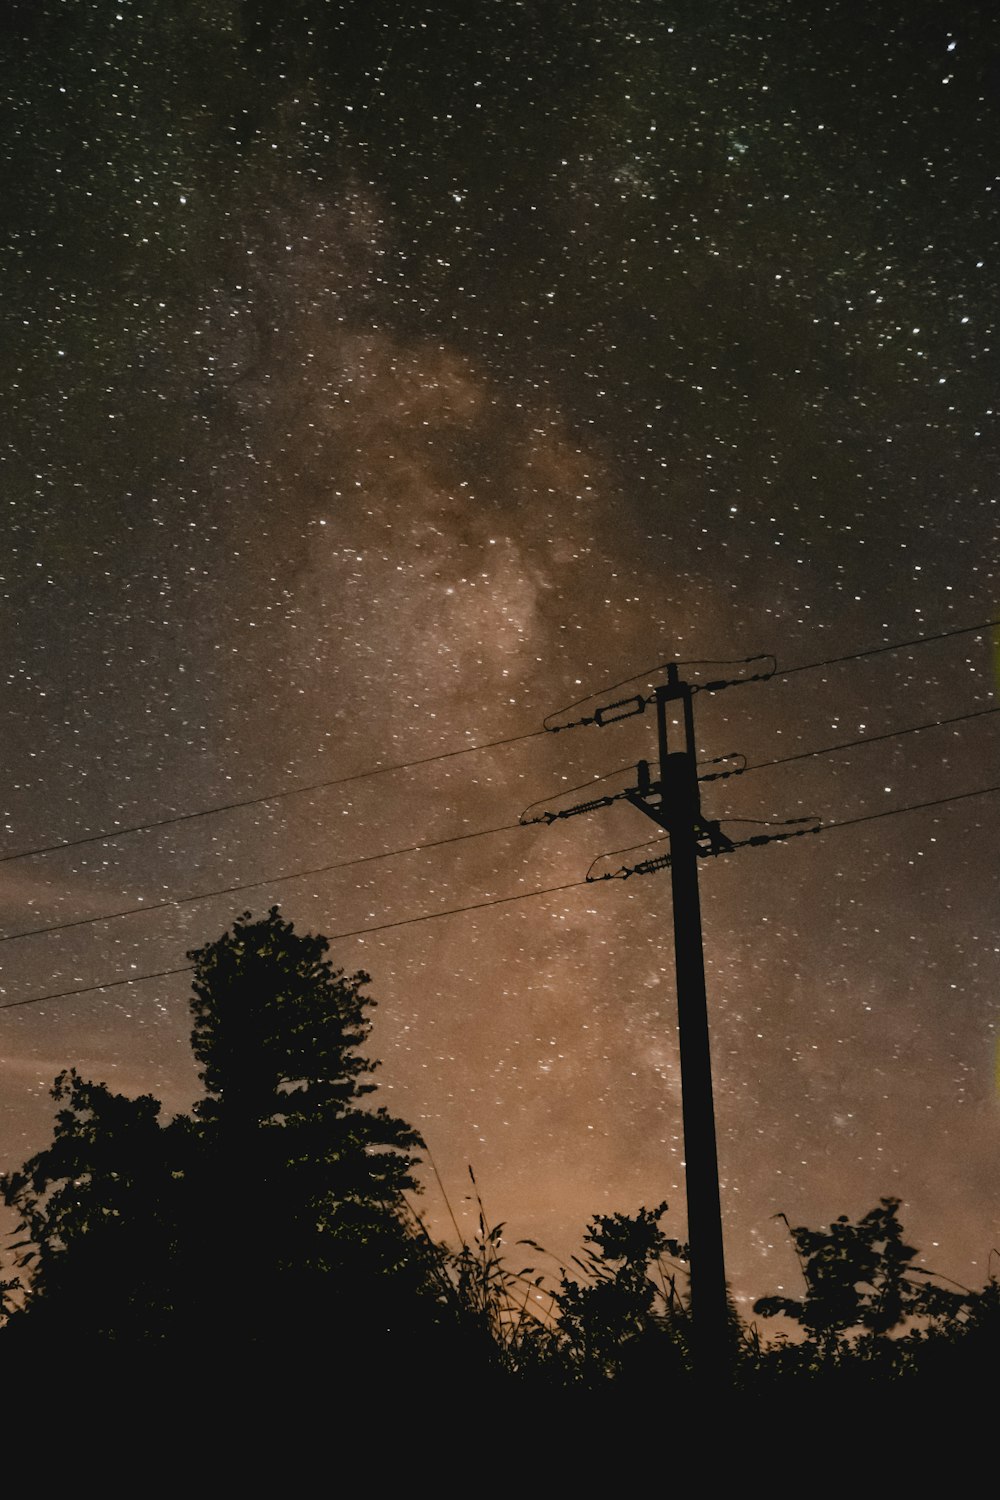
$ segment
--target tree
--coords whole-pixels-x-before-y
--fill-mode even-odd
[[[833,1375],[845,1371],[855,1376],[879,1373],[880,1377],[912,1367],[929,1333],[938,1341],[962,1329],[977,1299],[974,1293],[942,1287],[931,1272],[913,1264],[917,1249],[905,1243],[898,1217],[900,1199],[887,1197],[854,1224],[843,1214],[825,1230],[788,1226],[805,1282],[805,1297],[769,1296],[756,1300],[753,1311],[769,1317],[782,1313],[799,1324],[808,1336],[806,1345],[780,1345],[776,1367],[787,1366],[790,1373]]]
[[[0,1194],[21,1215],[25,1300],[9,1326],[37,1339],[71,1330],[101,1340],[196,1342],[217,1352],[318,1338],[346,1340],[378,1327],[382,1343],[435,1320],[437,1271],[430,1242],[415,1230],[404,1199],[422,1141],[414,1129],[382,1108],[364,1108],[377,1064],[358,1053],[370,1034],[368,975],[332,969],[324,937],[297,934],[273,908],[263,920],[244,913],[222,938],[188,954],[194,964],[192,1045],[205,1093],[190,1113],[161,1126],[159,1102],[149,1096],[131,1100],[67,1071],[52,1091],[60,1108],[51,1145],[0,1181]]]
[[[620,1214],[594,1216],[585,1233],[584,1258],[574,1258],[587,1277],[581,1284],[564,1273],[555,1300],[560,1316],[559,1328],[578,1380],[590,1385],[622,1377],[630,1384],[683,1377],[688,1365],[689,1311],[678,1290],[675,1263],[688,1261],[690,1248],[665,1235],[658,1225],[668,1206],[665,1201],[652,1209],[640,1208],[634,1217]]]
[[[265,919],[254,922],[247,913],[221,939],[189,954],[195,965],[192,1046],[206,1095],[193,1107],[210,1171],[204,1183],[204,1222],[213,1226],[220,1263],[226,1267],[226,1300],[244,1303],[234,1313],[239,1322],[252,1305],[262,1333],[273,1336],[295,1324],[314,1323],[319,1309],[344,1321],[371,1299],[382,1302],[422,1273],[402,1194],[413,1187],[414,1154],[423,1144],[416,1130],[383,1109],[361,1109],[361,1102],[375,1090],[370,1077],[378,1065],[356,1051],[369,1038],[371,999],[361,993],[370,980],[363,971],[347,977],[326,959],[326,938],[297,935],[273,907]],[[275,1307],[267,1289],[280,1286],[282,1294]]]
[[[184,1121],[162,1128],[159,1123],[160,1103],[149,1095],[134,1099],[110,1092],[104,1084],[86,1081],[72,1068],[59,1075],[51,1092],[59,1107],[52,1144],[0,1181],[3,1200],[18,1211],[23,1234],[16,1263],[27,1283],[22,1305],[12,1318],[9,1335],[41,1345],[49,1339],[73,1341],[88,1336],[117,1340],[163,1335],[175,1311],[176,1267],[167,1272],[177,1253],[176,1225],[177,1181],[182,1170]]]

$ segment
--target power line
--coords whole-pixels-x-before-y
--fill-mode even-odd
[[[716,666],[736,666],[747,665],[759,660],[776,660],[772,655],[734,659],[717,660],[711,659],[698,659],[690,661],[663,661],[614,683],[607,684],[582,698],[549,713],[543,721],[543,726],[549,733],[576,726],[575,724],[555,726],[550,726],[550,720],[627,685],[645,680],[670,666],[696,667],[709,665]]]
[[[594,776],[584,783],[571,787],[561,787],[548,796],[540,798],[528,805],[520,815],[518,826],[523,827],[531,826],[535,820],[527,817],[534,809],[553,799],[568,796],[576,792],[589,789],[615,776],[634,771],[634,765],[630,763],[603,774]]]
[[[0,1010],[4,1010],[53,1001],[143,982],[155,979],[174,976],[194,971],[192,964],[108,981],[101,985],[87,986],[41,996],[32,997],[0,1003]]]
[[[500,747],[542,737],[545,731],[536,730],[407,761],[380,766],[286,790],[247,798],[99,833],[7,854],[0,855],[0,864],[26,858],[72,849],[93,843],[108,842],[136,833],[150,831],[218,814],[277,801],[390,773],[406,770],[484,750]]]
[[[904,814],[945,805],[951,803],[1000,792],[1000,784],[991,786],[896,808],[883,810],[846,819],[826,822],[817,819],[816,826],[794,835],[779,835],[769,842],[791,837],[810,837],[838,829],[845,828]],[[591,870],[602,859],[610,858],[617,854],[634,853],[667,841],[666,835],[644,842],[607,851],[595,858],[591,865]],[[763,820],[732,818],[722,818],[723,823],[751,823],[760,821],[772,826],[779,826],[774,820]],[[792,822],[798,820],[781,820],[785,822]]]
[[[947,726],[980,718],[1000,712],[1000,704],[988,708],[940,719],[877,735],[870,735],[831,746],[810,750],[751,764],[741,771],[716,773],[715,780],[748,774],[755,771],[872,744],[934,728]]]
[[[923,636],[909,640],[896,642],[818,661],[802,664],[785,669],[778,668],[774,675],[778,678],[784,678],[803,672],[864,659],[876,655],[928,644],[963,635],[977,633],[1000,627],[1000,620],[989,620],[975,625],[961,627],[927,636]]]
[[[437,911],[330,934],[327,941],[333,942],[411,925],[576,889],[594,883],[584,879]],[[820,823],[815,829],[804,832],[808,836],[970,799],[1000,792],[1000,784],[830,823]],[[81,987],[0,1004],[2,1010],[49,1002],[191,972],[193,966],[185,966],[107,981],[102,984]],[[652,846],[665,840],[655,839],[641,845],[634,845],[622,850],[608,851],[608,855]]]
[[[857,739],[744,766],[732,771],[722,771],[698,776],[699,781],[725,780],[745,775],[755,771],[880,742],[929,729],[965,722],[1000,712],[1000,705],[911,726],[879,735],[870,735]],[[550,825],[554,822],[611,805],[617,801],[629,800],[635,789],[629,788],[619,792],[607,795],[567,808],[548,810],[530,818],[526,815],[549,799],[539,799],[521,814],[520,826],[539,824]],[[728,754],[698,764],[703,765],[718,764],[730,759],[743,758]],[[572,790],[581,790],[595,783],[586,783]],[[565,792],[559,791],[552,796],[563,796]],[[622,852],[627,850],[616,850],[609,853]]]
[[[109,842],[138,833],[152,831],[219,814],[278,801],[446,760],[543,737],[547,731],[541,729],[504,737],[406,761],[368,768],[343,776],[325,779],[301,786],[240,799],[206,808],[178,814],[0,855],[0,864],[77,848],[91,844]],[[815,662],[802,664],[770,674],[780,677],[902,649],[998,627],[1000,622],[992,620],[982,623]],[[650,674],[639,673],[605,689],[609,691]],[[564,712],[599,695],[593,694],[557,712]],[[753,657],[744,659],[749,662],[763,658]]]
[[[171,898],[153,903],[147,903],[94,917],[81,918],[0,936],[0,944],[59,931],[64,931],[130,916],[173,908],[228,895],[335,871],[404,854],[437,848],[467,840],[518,829],[526,825],[515,823],[464,833],[426,842],[301,870],[250,882],[246,882],[178,898]]]
[[[884,810],[847,819],[821,823],[816,832],[821,833],[866,823],[905,813],[933,808],[951,803],[1000,792],[1000,784],[951,795],[914,804],[902,808]]]
[[[344,939],[412,925],[445,917],[536,898],[581,887],[588,883],[584,880],[576,880],[563,884],[495,898],[451,908],[332,934],[327,939],[330,943]],[[112,980],[99,985],[86,986],[40,996],[7,1002],[0,1004],[0,1010],[64,999],[164,977],[170,977],[193,971],[193,965],[185,966]]]
[[[692,684],[692,692],[717,692],[728,688],[781,678],[834,665],[858,661],[877,655],[906,649],[972,633],[979,633],[1000,626],[1000,622],[992,620],[970,626],[960,627],[930,635],[886,644],[781,670],[774,655],[747,657],[741,664],[749,664],[761,660],[771,660],[773,667],[744,677]],[[655,699],[655,695],[636,694],[630,698],[603,705],[584,717],[557,725],[550,724],[551,719],[602,696],[601,692],[592,694],[548,715],[542,725],[550,734],[593,724],[602,727],[642,713]],[[606,693],[639,680],[658,669],[654,668],[607,687]],[[685,663],[669,662],[660,665],[674,668]]]
[[[531,826],[535,823],[556,821],[559,814],[549,817],[486,828],[321,865],[180,897],[142,904],[99,915],[50,924],[14,933],[0,935],[0,944],[177,907],[319,875],[416,852],[421,852]],[[723,779],[767,768],[876,743],[933,728],[953,725],[1000,712],[999,705],[838,744],[755,763],[738,772],[719,772],[711,779]],[[562,796],[587,788],[634,767],[625,766],[573,788],[563,788],[553,795]],[[633,845],[607,852],[607,856],[645,846]],[[731,757],[726,756],[702,764],[713,764]],[[602,804],[621,798],[598,799]],[[754,821],[730,819],[723,821]],[[544,798],[531,807],[539,806]]]

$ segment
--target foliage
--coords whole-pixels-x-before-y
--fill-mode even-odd
[[[461,1238],[461,1248],[446,1259],[452,1290],[462,1320],[479,1340],[491,1347],[496,1363],[506,1374],[523,1378],[556,1372],[559,1362],[558,1338],[552,1315],[555,1299],[546,1282],[546,1277],[530,1265],[515,1271],[506,1263],[503,1253],[505,1223],[489,1226],[473,1169],[469,1167],[478,1212],[477,1229],[472,1245]],[[543,1253],[533,1241],[519,1241]]]
[[[678,1264],[688,1259],[688,1247],[665,1235],[658,1225],[668,1206],[665,1202],[652,1209],[640,1208],[634,1218],[619,1213],[593,1217],[585,1233],[583,1257],[574,1257],[574,1263],[584,1274],[584,1281],[574,1280],[564,1271],[556,1298],[562,1337],[569,1344],[578,1379],[587,1384],[605,1381],[656,1363],[671,1366],[674,1374],[686,1370],[689,1352],[689,1311],[677,1287]]]
[[[21,1236],[14,1250],[21,1283],[0,1282],[5,1347],[41,1351],[126,1342],[224,1357],[317,1345],[337,1370],[409,1370],[408,1382],[435,1362],[474,1382],[520,1382],[549,1390],[621,1390],[627,1398],[681,1388],[690,1374],[691,1316],[686,1287],[687,1248],[661,1229],[667,1204],[591,1218],[580,1256],[554,1274],[508,1263],[503,1222],[491,1227],[470,1167],[479,1224],[472,1241],[450,1251],[434,1242],[408,1198],[423,1141],[411,1126],[371,1103],[376,1065],[363,1054],[371,1030],[367,975],[333,969],[324,937],[298,934],[273,908],[263,920],[244,914],[223,937],[193,952],[192,1044],[204,1093],[191,1111],[164,1124],[155,1097],[126,1098],[70,1069],[60,1074],[52,1091],[57,1109],[52,1143],[0,1181],[0,1197],[20,1214]],[[942,1390],[988,1377],[1000,1344],[1000,1284],[992,1277],[980,1294],[949,1286],[919,1265],[898,1221],[899,1199],[885,1197],[856,1223],[843,1216],[822,1230],[788,1226],[803,1273],[804,1295],[762,1297],[754,1307],[764,1318],[783,1314],[801,1330],[764,1343],[756,1327],[741,1330],[736,1381],[745,1391],[774,1384],[845,1389],[921,1379]]]
[[[471,1167],[479,1227],[471,1244],[462,1239],[460,1249],[448,1257],[449,1281],[462,1319],[492,1346],[497,1367],[518,1381],[551,1389],[607,1386],[609,1381],[685,1372],[687,1361],[688,1311],[677,1285],[678,1268],[667,1259],[686,1259],[687,1249],[658,1228],[666,1203],[652,1210],[641,1208],[633,1218],[622,1214],[593,1217],[586,1232],[584,1254],[573,1259],[577,1277],[560,1266],[558,1279],[529,1265],[513,1269],[504,1255],[504,1223],[489,1224]],[[536,1241],[517,1241],[544,1258],[548,1253]]]
[[[170,1314],[169,1281],[161,1272],[176,1247],[173,1223],[175,1154],[181,1132],[177,1127],[161,1128],[158,1121],[160,1103],[148,1095],[134,1100],[110,1092],[105,1085],[86,1081],[73,1069],[59,1075],[51,1093],[59,1106],[52,1145],[0,1182],[5,1203],[18,1209],[24,1238],[15,1246],[18,1267],[30,1282],[23,1310],[34,1314],[33,1328],[60,1326],[68,1337],[86,1326],[107,1337],[125,1327],[150,1329]]]
[[[888,1334],[914,1316],[938,1320],[959,1313],[967,1299],[934,1283],[927,1272],[912,1264],[918,1250],[905,1243],[897,1215],[900,1199],[887,1197],[855,1224],[842,1214],[827,1230],[788,1227],[799,1258],[806,1289],[804,1299],[775,1296],[760,1298],[753,1309],[766,1317],[781,1313],[800,1323],[808,1335],[828,1347],[848,1332],[859,1329],[875,1337]]]
[[[644,1401],[691,1390],[691,1313],[684,1282],[688,1247],[667,1236],[660,1223],[667,1204],[635,1213],[595,1216],[587,1226],[584,1252],[555,1278],[539,1274],[532,1265],[514,1269],[505,1256],[504,1224],[489,1225],[477,1187],[478,1227],[474,1240],[447,1258],[448,1286],[459,1316],[493,1352],[493,1367],[510,1380],[535,1389],[619,1393],[635,1413]],[[981,1294],[945,1286],[933,1274],[914,1264],[916,1250],[905,1242],[898,1218],[898,1199],[885,1199],[854,1225],[844,1216],[825,1230],[791,1230],[803,1268],[806,1296],[761,1298],[754,1310],[769,1316],[781,1313],[799,1323],[803,1338],[781,1334],[765,1343],[756,1325],[743,1328],[731,1304],[735,1364],[731,1372],[735,1389],[746,1395],[780,1387],[783,1401],[795,1392],[823,1392],[826,1399],[903,1384],[945,1395],[990,1381],[1000,1346],[1000,1284],[993,1277]],[[517,1242],[545,1255],[534,1240]]]
[[[374,1003],[361,992],[370,979],[363,971],[347,978],[324,958],[329,944],[322,937],[298,936],[274,909],[261,922],[244,915],[222,939],[189,955],[195,963],[192,1046],[206,1094],[192,1112],[213,1157],[213,1168],[238,1201],[227,1212],[253,1201],[256,1217],[281,1228],[266,1257],[272,1269],[322,1273],[350,1259],[371,1264],[373,1252],[392,1261],[408,1258],[397,1230],[404,1190],[414,1188],[414,1152],[423,1145],[417,1131],[384,1110],[358,1107],[375,1086],[369,1079],[377,1065],[357,1052],[371,1033],[367,1013]]]
[[[18,1248],[27,1293],[10,1326],[73,1330],[100,1339],[208,1338],[217,1345],[302,1338],[320,1322],[354,1328],[378,1301],[384,1326],[408,1320],[415,1306],[435,1303],[431,1257],[408,1221],[403,1191],[415,1187],[412,1171],[421,1142],[418,1132],[383,1109],[362,1108],[376,1065],[357,1052],[369,1036],[367,974],[346,977],[325,959],[326,939],[299,935],[273,910],[261,921],[244,914],[228,934],[189,955],[195,965],[192,1044],[206,1092],[190,1114],[161,1126],[159,1102],[149,1096],[130,1100],[70,1071],[59,1076],[52,1094],[59,1107],[52,1144],[0,1182],[3,1200],[19,1212],[24,1238]]]
[[[781,1335],[764,1347],[755,1333],[745,1346],[744,1383],[751,1387],[776,1381],[848,1391],[856,1387],[885,1389],[899,1382],[944,1394],[960,1387],[970,1390],[988,1376],[1000,1351],[1000,1290],[992,1278],[981,1293],[942,1284],[942,1278],[914,1263],[917,1249],[905,1243],[898,1219],[899,1199],[886,1198],[854,1224],[843,1215],[826,1229],[790,1228],[806,1285],[803,1299],[775,1296],[758,1299],[753,1310],[767,1317],[782,1314],[801,1325],[804,1340]]]

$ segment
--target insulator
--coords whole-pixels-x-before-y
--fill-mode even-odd
[[[575,805],[569,808],[555,811],[551,815],[552,819],[562,819],[600,809],[610,805],[618,799],[609,795],[581,804]]]
[[[593,715],[593,722],[600,726],[643,713],[646,706],[647,700],[639,694],[634,697],[612,703],[598,708]]]

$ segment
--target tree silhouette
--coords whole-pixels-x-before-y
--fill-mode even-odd
[[[258,1334],[265,1338],[296,1336],[322,1316],[342,1322],[372,1315],[366,1304],[413,1291],[424,1270],[405,1209],[404,1190],[413,1188],[414,1152],[424,1144],[415,1130],[383,1109],[361,1109],[361,1101],[375,1089],[370,1077],[377,1065],[356,1052],[371,1032],[366,1013],[375,1003],[361,992],[370,979],[363,971],[347,977],[326,961],[327,939],[296,934],[275,909],[256,923],[246,913],[228,934],[189,955],[195,964],[192,1046],[206,1093],[193,1110],[204,1149],[203,1216],[215,1235],[219,1262],[227,1269],[220,1293],[238,1327],[252,1306]]]
[[[90,1336],[117,1340],[162,1336],[171,1323],[178,1280],[176,1212],[179,1206],[178,1185],[190,1144],[183,1120],[162,1129],[158,1121],[160,1103],[150,1096],[129,1099],[68,1069],[57,1078],[51,1094],[59,1105],[52,1144],[0,1182],[4,1202],[18,1210],[23,1234],[16,1263],[28,1283],[25,1299],[12,1319],[9,1335],[41,1345],[46,1341]]]
[[[669,1206],[664,1202],[651,1209],[642,1208],[632,1217],[618,1213],[593,1217],[585,1233],[583,1258],[573,1257],[586,1279],[579,1283],[564,1272],[555,1299],[560,1315],[559,1329],[577,1380],[590,1385],[623,1378],[632,1383],[682,1377],[687,1367],[690,1335],[688,1308],[677,1287],[677,1264],[689,1260],[689,1247],[665,1235],[658,1225]]]
[[[149,1096],[131,1100],[67,1071],[58,1078],[52,1095],[60,1105],[52,1144],[0,1182],[3,1200],[19,1212],[24,1233],[20,1265],[27,1282],[23,1308],[10,1319],[8,1333],[37,1342],[73,1334],[102,1341],[165,1340],[226,1356],[251,1346],[267,1348],[323,1338],[336,1344],[365,1334],[369,1350],[432,1326],[439,1313],[436,1254],[405,1206],[421,1138],[414,1129],[382,1108],[364,1108],[376,1064],[357,1052],[370,1035],[368,975],[333,970],[324,937],[297,934],[274,907],[262,920],[245,913],[223,937],[193,952],[193,1046],[205,1092],[190,1114],[161,1127],[159,1102]]]
[[[766,1316],[782,1313],[800,1323],[809,1335],[827,1346],[852,1329],[862,1329],[876,1336],[886,1334],[914,1315],[940,1316],[961,1306],[962,1299],[923,1279],[929,1274],[912,1265],[918,1250],[905,1243],[897,1215],[900,1199],[886,1197],[855,1224],[842,1214],[828,1229],[788,1228],[799,1257],[806,1288],[804,1299],[775,1296],[760,1298],[753,1309]]]
[[[55,1354],[83,1366],[96,1347],[177,1354],[188,1372],[205,1355],[216,1373],[241,1373],[312,1371],[317,1359],[295,1360],[303,1352],[322,1357],[327,1380],[407,1398],[435,1370],[459,1371],[469,1391],[498,1395],[501,1380],[524,1380],[530,1390],[617,1390],[632,1404],[640,1394],[683,1389],[689,1367],[689,1308],[676,1283],[689,1251],[659,1228],[666,1206],[592,1218],[574,1277],[564,1270],[557,1286],[529,1267],[513,1272],[503,1261],[502,1224],[488,1230],[481,1199],[478,1242],[450,1255],[434,1243],[406,1199],[423,1142],[411,1125],[371,1104],[376,1064],[363,1054],[371,1031],[367,975],[333,969],[324,937],[297,934],[274,908],[260,920],[245,912],[223,936],[193,952],[192,1045],[204,1093],[190,1112],[163,1124],[155,1097],[128,1098],[69,1069],[55,1081],[56,1121],[51,1144],[0,1180],[0,1195],[20,1216],[20,1292],[0,1281],[0,1310],[8,1316],[0,1347],[51,1362]],[[898,1220],[899,1199],[886,1198],[855,1224],[843,1215],[827,1228],[788,1227],[804,1273],[805,1295],[761,1297],[754,1311],[797,1321],[805,1337],[764,1347],[755,1332],[743,1338],[741,1387],[816,1380],[833,1390],[918,1376],[943,1389],[991,1378],[1000,1336],[1000,1286],[993,1277],[981,1294],[947,1286],[916,1263]]]
[[[855,1223],[843,1214],[826,1229],[788,1226],[805,1282],[805,1297],[770,1296],[757,1299],[753,1310],[767,1317],[782,1314],[797,1322],[808,1336],[802,1345],[780,1341],[771,1357],[772,1374],[883,1382],[904,1372],[914,1375],[929,1367],[941,1348],[962,1341],[971,1325],[987,1326],[987,1295],[943,1286],[935,1274],[914,1264],[918,1250],[905,1242],[898,1218],[900,1199],[887,1197]]]

